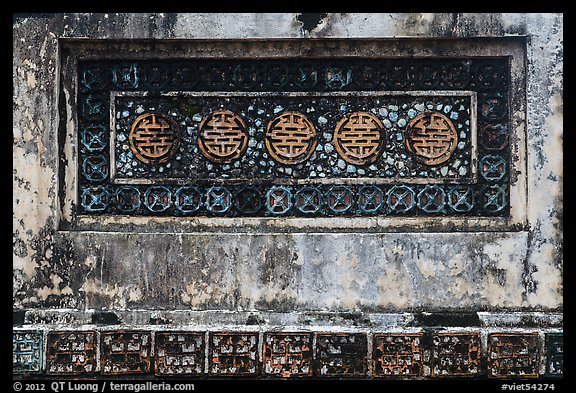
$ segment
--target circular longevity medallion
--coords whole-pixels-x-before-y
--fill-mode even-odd
[[[429,166],[441,164],[448,160],[455,150],[458,143],[458,136],[455,128],[450,119],[440,113],[421,113],[411,120],[407,127],[406,136],[406,145],[409,152],[414,155],[415,159],[419,162]]]
[[[314,126],[303,114],[296,112],[285,112],[268,123],[267,131],[265,137],[265,143],[268,151],[275,160],[281,163],[289,165],[294,165],[302,162],[309,158],[317,145],[316,130]]]
[[[154,113],[146,113],[136,118],[132,126],[129,136],[130,147],[135,156],[141,161],[145,163],[164,163],[170,160],[176,153],[180,144],[180,130],[177,123],[164,114]]]
[[[228,163],[241,157],[247,149],[249,138],[244,120],[235,114],[229,111],[216,111],[201,122],[199,129],[198,143],[200,150],[205,157],[210,160],[217,163]]]
[[[383,143],[385,142],[384,127],[381,121],[376,117],[371,114],[364,112],[355,112],[341,119],[337,125],[334,132],[334,141],[335,147],[339,155],[346,161],[351,164],[358,165],[363,165],[375,162],[381,152]]]

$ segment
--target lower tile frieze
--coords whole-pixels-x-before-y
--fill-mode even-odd
[[[329,328],[288,329],[283,327],[218,329],[193,329],[189,326],[167,328],[158,326],[119,327],[109,326],[102,328],[91,326],[62,328],[48,325],[13,327],[13,375],[18,376],[48,376],[92,378],[125,376],[146,377],[215,378],[228,377],[259,378],[450,379],[460,378],[489,379],[511,379],[558,378],[563,376],[563,334],[560,329],[466,328],[436,327],[432,329],[371,329]]]

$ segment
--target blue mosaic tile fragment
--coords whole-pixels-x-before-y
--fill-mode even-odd
[[[547,333],[545,337],[546,337],[546,352],[547,356],[546,365],[546,376],[555,377],[563,377],[563,333]]]
[[[406,212],[410,210],[414,207],[416,203],[415,192],[408,186],[403,185],[392,187],[388,192],[387,203],[391,211],[395,212],[402,213]]]
[[[444,207],[446,203],[446,198],[444,190],[440,186],[434,185],[427,185],[418,193],[417,202],[418,208],[428,213],[437,213],[443,211]]]
[[[13,374],[31,374],[40,373],[42,369],[43,355],[43,339],[42,332],[38,331],[31,331],[20,330],[16,331],[13,331]]]
[[[485,180],[490,181],[497,181],[502,179],[505,175],[507,170],[507,166],[506,162],[502,157],[495,155],[488,155],[481,158],[479,164],[479,169],[480,173]]]

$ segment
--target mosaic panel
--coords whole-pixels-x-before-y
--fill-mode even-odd
[[[373,377],[416,377],[421,375],[423,358],[422,347],[422,340],[423,334],[419,333],[410,334],[394,333],[388,333],[384,334],[374,334],[373,339],[372,359],[373,367]]]
[[[346,377],[358,377],[366,375],[367,367],[367,338],[365,334],[343,333],[318,333],[316,336],[316,358],[315,363],[316,375],[321,376]]]
[[[174,332],[155,332],[155,371],[156,375],[195,375],[204,373],[205,355],[204,333]]]
[[[432,360],[431,369],[433,377],[470,376],[469,377],[477,376],[481,373],[480,364],[481,352],[480,333],[437,333],[432,336],[433,349],[432,347]]]
[[[243,60],[178,59],[162,60],[79,60],[78,65],[78,182],[79,214],[115,214],[181,216],[369,216],[374,215],[435,216],[505,216],[509,214],[509,66],[507,58],[433,59],[284,59],[281,63],[271,59]]]
[[[228,375],[234,376],[241,375],[255,375],[259,373],[258,344],[258,333],[250,332],[225,332],[221,333],[210,333],[209,340],[209,373],[213,375],[225,376]]]
[[[499,378],[539,377],[538,364],[538,333],[494,333],[489,335],[488,342],[488,376]]]
[[[116,331],[112,332],[101,332],[101,352],[100,350],[102,374],[110,375],[133,374],[145,374],[151,371],[150,365],[151,349],[151,333],[139,331]]]
[[[312,337],[310,333],[266,333],[263,345],[263,366],[265,375],[279,376],[285,378],[295,377],[312,376]]]
[[[68,331],[66,332],[50,332],[47,337],[46,362],[46,373],[58,375],[78,375],[94,373],[96,366],[96,333],[93,331]]]
[[[13,374],[29,374],[40,373],[42,369],[43,350],[42,345],[43,345],[42,332],[36,331],[28,331],[21,330],[17,331],[13,331]]]
[[[114,183],[151,182],[155,180],[189,182],[207,178],[224,179],[228,182],[262,182],[273,179],[275,183],[294,184],[298,180],[307,179],[317,183],[327,179],[350,178],[386,182],[408,179],[423,181],[453,180],[470,181],[475,173],[473,141],[475,134],[471,119],[472,93],[444,92],[442,96],[413,92],[419,95],[392,95],[385,93],[353,94],[302,96],[295,93],[263,97],[258,93],[220,96],[207,93],[162,93],[157,97],[142,96],[139,92],[130,93],[124,92],[112,97],[114,116],[111,123],[114,146],[111,157]],[[165,135],[139,129],[143,127],[160,127],[160,125],[141,125],[142,118],[161,119],[156,112],[165,113],[164,118],[172,120],[171,131],[179,126],[186,131],[182,138],[168,141]],[[161,149],[169,154],[167,143],[174,149],[177,140],[181,146],[176,157],[165,165],[161,165],[165,160],[150,161],[140,149]],[[451,159],[452,166],[440,165]],[[140,130],[136,140],[133,129]]]
[[[563,333],[546,333],[546,350],[547,354],[546,371],[546,375],[550,376],[559,377],[563,375]]]

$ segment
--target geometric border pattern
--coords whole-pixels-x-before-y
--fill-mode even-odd
[[[377,215],[394,216],[466,216],[472,212],[484,216],[497,216],[507,208],[506,194],[508,190],[505,186],[455,185],[410,185],[404,184],[392,186],[365,185],[263,186],[205,186],[199,183],[194,186],[167,185],[163,186],[123,185],[112,195],[112,189],[104,186],[90,187],[84,189],[81,198],[83,208],[93,214],[154,215],[197,216],[212,216],[233,217],[250,215],[269,216],[371,216]],[[246,197],[249,192],[251,206],[246,204]],[[481,199],[475,200],[474,193]]]
[[[307,377],[330,378],[374,378],[417,379],[453,377],[495,378],[499,379],[520,378],[561,377],[562,333],[545,333],[547,351],[540,355],[541,338],[539,332],[490,332],[487,336],[488,344],[485,352],[480,348],[481,331],[395,332],[325,332],[297,331],[289,332],[267,331],[230,331],[140,330],[47,331],[53,347],[55,337],[60,339],[59,349],[67,356],[72,356],[90,366],[88,370],[81,364],[73,367],[69,371],[61,360],[58,364],[65,366],[58,374],[71,376],[89,373],[92,377],[116,375],[144,375],[194,377],[206,376],[303,378]],[[43,346],[43,332],[29,329],[16,329],[13,333],[13,374],[51,374],[43,360],[51,346]],[[81,344],[100,342],[98,352]],[[88,335],[80,341],[73,337],[74,332]],[[91,359],[80,356],[87,350]],[[60,341],[66,335],[73,340]],[[151,342],[156,343],[152,352]]]

